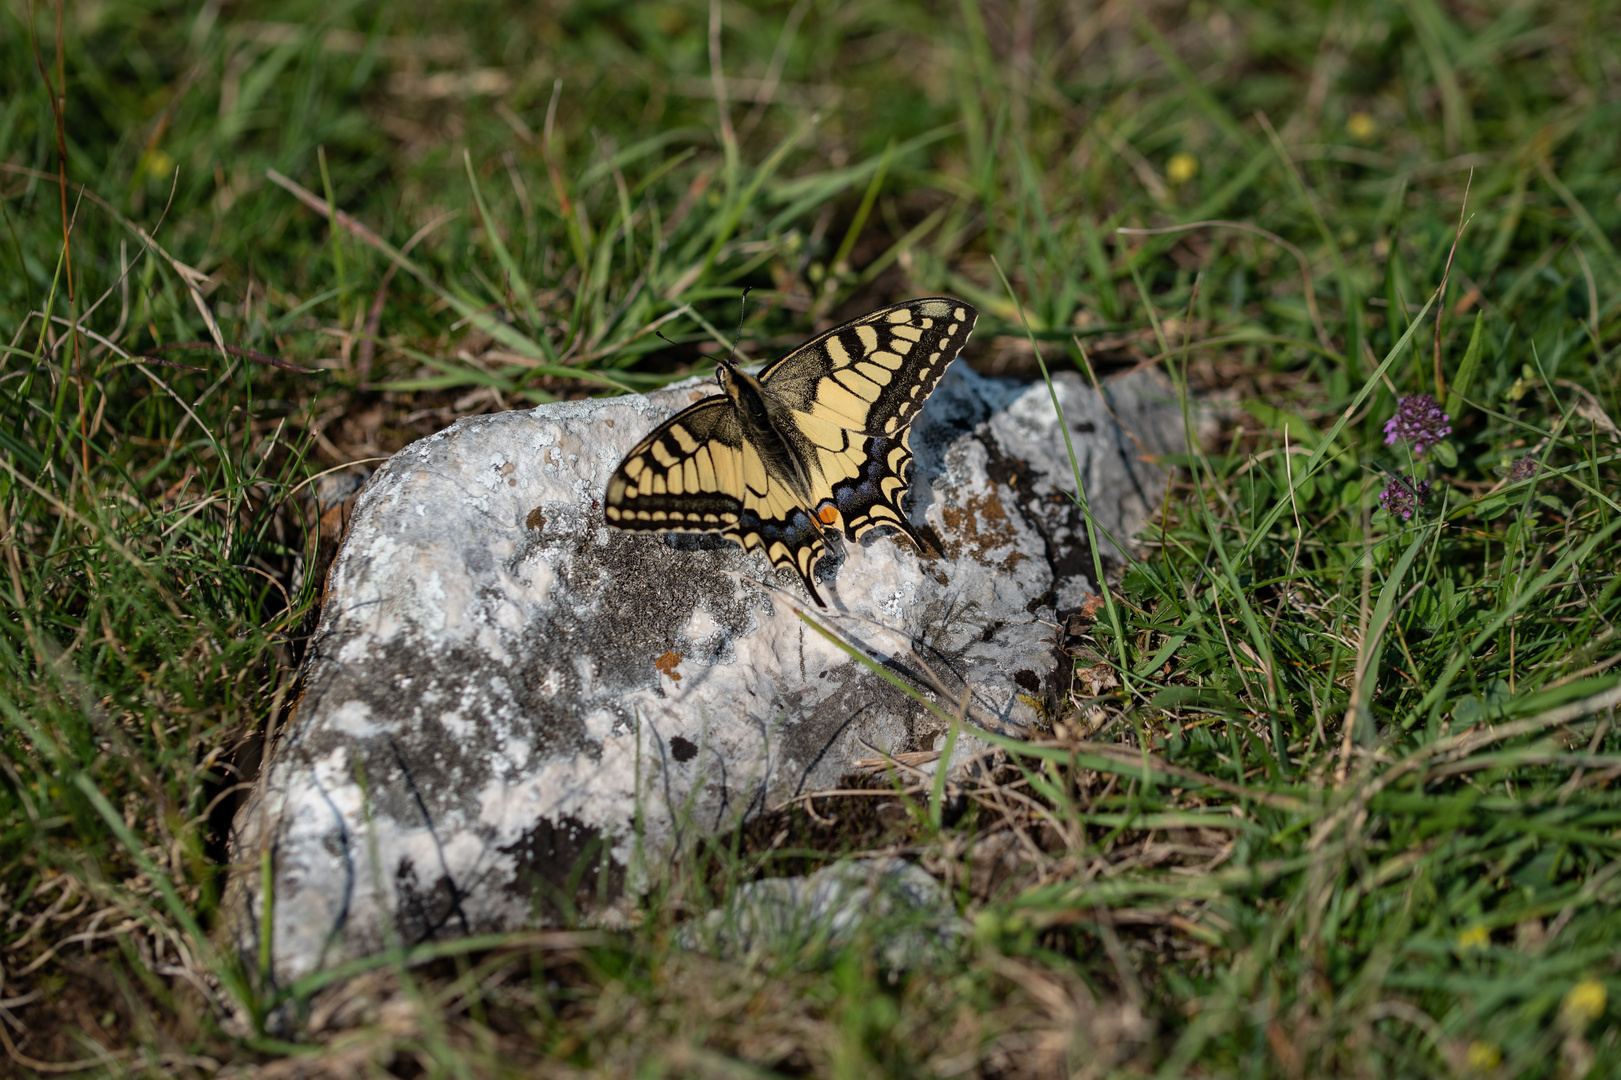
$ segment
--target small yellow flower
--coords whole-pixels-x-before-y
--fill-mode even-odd
[[[1565,996],[1561,1005],[1561,1015],[1571,1027],[1579,1029],[1604,1014],[1607,1003],[1607,991],[1605,985],[1596,979],[1589,978],[1577,983]]]
[[[1346,124],[1346,130],[1351,137],[1358,140],[1368,140],[1377,133],[1377,125],[1373,117],[1367,112],[1358,111],[1351,114],[1348,118]]]
[[[138,171],[141,175],[161,179],[170,179],[176,164],[172,157],[160,148],[154,148],[144,153],[138,165]]]
[[[1198,174],[1199,164],[1197,158],[1186,152],[1178,152],[1169,159],[1166,169],[1166,175],[1169,182],[1173,185],[1180,185],[1192,179]]]
[[[1490,931],[1483,925],[1477,924],[1469,927],[1459,934],[1457,941],[1457,948],[1459,952],[1466,952],[1486,949],[1490,943]]]
[[[1470,1043],[1466,1053],[1466,1062],[1469,1069],[1480,1072],[1487,1072],[1495,1069],[1501,1062],[1501,1052],[1495,1044],[1481,1040],[1477,1040]]]
[[[678,7],[673,5],[665,5],[655,10],[654,18],[660,32],[669,37],[675,36],[685,29],[687,22],[686,14]]]

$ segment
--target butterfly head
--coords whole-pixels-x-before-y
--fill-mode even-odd
[[[745,398],[758,397],[762,389],[758,380],[742,370],[728,358],[718,360],[716,371],[716,380],[721,390],[725,395],[741,405]]]
[[[721,390],[734,401],[738,400],[738,384],[749,378],[743,375],[732,361],[731,357],[735,354],[742,335],[743,321],[747,297],[753,286],[743,288],[740,300],[738,331],[731,349],[726,356],[717,360],[716,378]]]
[[[728,359],[722,359],[717,362],[715,377],[721,390],[729,396],[733,395],[732,388],[736,381],[737,369]]]

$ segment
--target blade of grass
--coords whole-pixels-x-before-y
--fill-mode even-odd
[[[532,329],[539,333],[544,321],[534,301],[534,292],[506,246],[483,198],[481,189],[471,163],[470,151],[463,149],[464,168],[478,213],[483,224],[486,238],[499,263],[505,271],[511,287],[518,295],[520,309]]]

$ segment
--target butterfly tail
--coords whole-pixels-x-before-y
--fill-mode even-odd
[[[825,609],[827,605],[817,590],[813,579],[814,567],[801,571],[802,580],[811,598],[817,606]]]
[[[919,557],[926,559],[937,557],[939,553],[935,551],[934,547],[922,537],[902,513],[896,522],[892,522],[913,546]]]

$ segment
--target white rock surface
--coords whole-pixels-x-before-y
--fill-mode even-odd
[[[714,389],[707,380],[649,395],[562,403],[464,420],[395,454],[362,492],[330,575],[322,617],[305,664],[303,696],[233,831],[233,865],[253,867],[233,880],[231,934],[255,958],[264,911],[257,867],[267,847],[273,860],[272,960],[278,984],[386,945],[512,928],[588,909],[610,918],[614,899],[649,882],[684,840],[839,779],[853,759],[935,745],[939,720],[806,626],[790,603],[812,608],[797,578],[718,538],[641,536],[607,529],[599,505],[610,472],[653,425]],[[946,683],[948,709],[971,687],[975,719],[1022,733],[1068,688],[1069,671],[1056,646],[1059,616],[1089,596],[1092,569],[1067,454],[1046,385],[988,379],[955,364],[915,425],[911,518],[945,555],[925,561],[895,537],[874,533],[823,562],[820,583],[832,609],[822,620],[920,689],[919,658]],[[1162,493],[1162,475],[1144,456],[1182,449],[1181,413],[1172,393],[1147,372],[1111,384],[1106,403],[1071,374],[1055,383],[1097,522],[1122,541],[1140,528]]]

